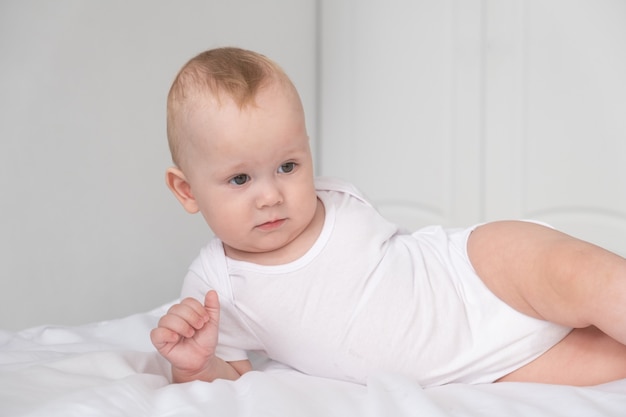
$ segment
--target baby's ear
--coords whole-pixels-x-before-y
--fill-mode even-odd
[[[182,171],[175,167],[171,167],[166,172],[166,184],[187,212],[193,214],[198,212],[199,208],[191,190],[191,187]]]

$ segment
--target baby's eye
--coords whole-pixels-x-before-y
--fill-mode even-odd
[[[230,183],[238,186],[243,185],[250,180],[250,177],[246,174],[238,174],[230,179]]]
[[[296,163],[294,162],[289,162],[282,164],[279,168],[279,173],[288,173],[292,172],[295,168],[296,167]]]

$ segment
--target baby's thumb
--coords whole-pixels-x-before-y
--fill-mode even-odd
[[[211,290],[206,293],[205,297],[204,304],[206,308],[219,308],[219,299],[216,291],[215,290]]]
[[[219,322],[219,317],[220,305],[218,295],[216,291],[210,289],[205,296],[204,305],[205,308],[210,315],[210,319],[215,321],[216,323]]]

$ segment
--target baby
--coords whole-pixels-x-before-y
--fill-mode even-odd
[[[171,307],[150,334],[154,346],[171,363],[174,381],[236,379],[252,369],[247,353],[256,351],[308,374],[364,383],[370,375],[382,372],[403,373],[427,387],[456,382],[528,381],[580,385],[592,385],[626,377],[626,259],[537,223],[516,221],[495,222],[458,230],[429,227],[407,234],[381,216],[353,186],[333,178],[315,178],[302,104],[294,86],[278,65],[260,54],[235,48],[208,50],[189,61],[178,74],[168,96],[167,134],[174,164],[166,173],[166,183],[188,213],[200,212],[215,235],[191,266],[184,282],[181,302]]]

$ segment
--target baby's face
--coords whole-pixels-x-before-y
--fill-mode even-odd
[[[309,229],[320,210],[314,186],[312,160],[302,107],[297,94],[276,86],[269,86],[258,93],[256,104],[241,109],[229,98],[222,99],[219,106],[213,101],[189,113],[188,126],[184,133],[189,142],[185,174],[200,210],[212,231],[223,241],[227,255],[246,260],[246,254],[259,254],[286,249]]]

